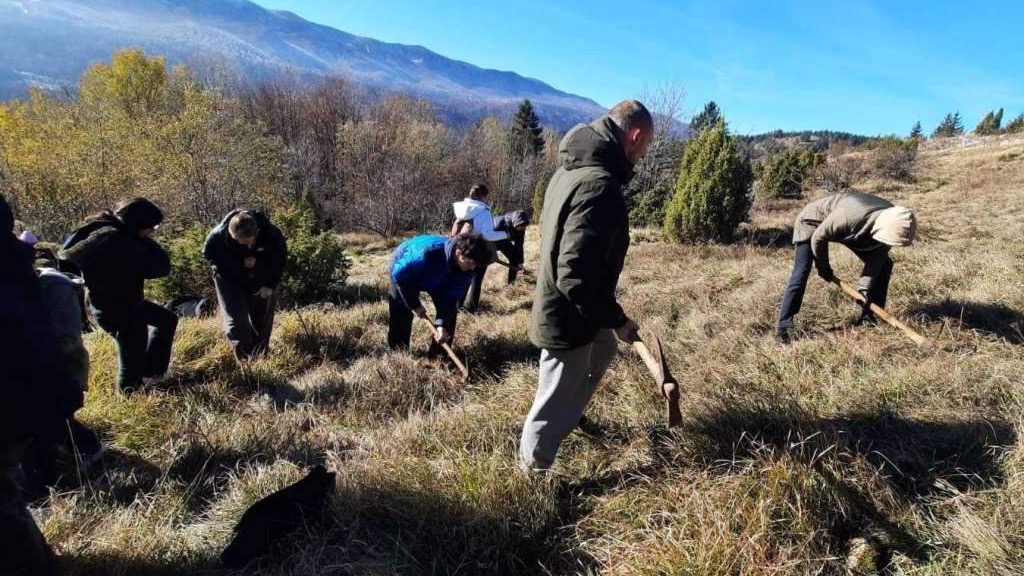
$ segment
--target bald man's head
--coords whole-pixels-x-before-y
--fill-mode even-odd
[[[616,105],[609,111],[608,116],[625,134],[623,145],[626,157],[634,167],[643,157],[646,153],[653,137],[654,128],[653,117],[645,106],[637,100],[625,100]]]

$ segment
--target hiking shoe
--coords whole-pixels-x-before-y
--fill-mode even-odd
[[[781,345],[786,345],[791,344],[792,340],[788,329],[781,328],[777,330],[775,337],[776,342]]]

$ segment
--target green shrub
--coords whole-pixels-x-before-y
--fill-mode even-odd
[[[208,230],[200,225],[182,230],[177,230],[170,235],[162,234],[163,237],[157,239],[169,254],[171,261],[171,271],[169,276],[148,283],[147,295],[150,299],[162,303],[183,295],[195,295],[213,300],[216,296],[211,275],[211,264],[203,257],[203,247]]]
[[[919,141],[913,138],[905,140],[895,137],[888,137],[882,139],[874,145],[871,155],[874,169],[876,175],[886,178],[902,181],[911,181],[913,177],[913,171],[916,161]]]
[[[334,234],[328,231],[318,231],[314,212],[306,205],[299,205],[275,216],[274,221],[288,240],[288,257],[283,278],[279,287],[283,305],[299,305],[338,300],[347,279],[351,262],[343,247]]]
[[[338,300],[346,281],[351,262],[337,238],[331,232],[319,232],[313,210],[305,203],[275,215],[272,219],[286,237],[288,245],[288,257],[279,290],[280,302],[284,305],[301,305]],[[170,240],[160,239],[170,256],[172,265],[170,276],[149,283],[148,296],[158,302],[165,302],[179,296],[192,294],[211,299],[216,297],[211,275],[211,264],[203,257],[203,247],[208,229],[196,226],[177,233]]]
[[[635,196],[630,207],[630,224],[641,227],[654,226],[661,226],[664,221],[668,202],[672,195],[672,185],[670,181],[666,180],[658,183],[655,187],[648,191]]]
[[[713,127],[702,131],[699,137],[688,146],[684,155],[675,193],[667,208],[663,227],[666,237],[674,241],[731,241],[740,223],[748,220],[752,202],[751,193],[753,174],[749,160],[738,151],[735,139],[728,134],[723,121]]]
[[[824,163],[825,154],[806,149],[794,148],[770,157],[763,164],[759,180],[758,195],[766,199],[787,198],[798,198],[802,196],[804,182],[811,170]]]

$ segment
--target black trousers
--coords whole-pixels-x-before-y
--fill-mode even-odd
[[[149,301],[144,302],[128,310],[105,310],[92,309],[96,320],[102,329],[112,335],[116,339],[120,363],[120,369],[117,384],[122,391],[129,391],[140,386],[143,377],[153,377],[163,375],[168,369],[178,318],[174,313]]]
[[[251,288],[224,279],[215,275],[214,280],[225,333],[237,359],[242,360],[268,352],[275,313],[276,299],[273,295],[268,298],[261,298],[255,295],[257,288]]]
[[[800,311],[806,287],[813,265],[813,256],[809,242],[802,242],[795,245],[795,257],[793,269],[789,280],[784,292],[779,314],[778,329],[791,329],[794,325],[794,318]],[[873,265],[875,258],[884,258],[878,269],[868,293],[868,300],[882,307],[886,304],[889,285],[894,262],[885,254],[880,256],[872,252],[853,252],[865,263],[865,272]]]
[[[482,287],[487,271],[488,266],[478,266],[474,271],[474,275],[469,289],[463,302],[463,306],[466,310],[471,312],[478,309]]]
[[[492,244],[492,254],[496,256],[499,252],[505,256],[510,266],[507,270],[507,284],[512,285],[518,277],[518,267],[523,261],[522,235],[517,235],[518,241],[510,240],[503,240]],[[475,269],[472,283],[463,303],[463,307],[468,311],[474,311],[478,308],[482,286],[489,266],[479,266]]]
[[[394,350],[409,349],[413,324],[416,319],[414,314],[396,292],[393,287],[389,292],[388,300],[389,306],[388,346]],[[432,339],[428,352],[428,356],[433,357],[444,353],[443,348]],[[453,316],[447,323],[454,337],[457,320],[457,316]]]
[[[2,539],[0,546],[0,574],[50,575],[56,573],[55,556],[36,524],[23,499],[16,477],[28,441],[2,441],[0,445],[0,535]]]

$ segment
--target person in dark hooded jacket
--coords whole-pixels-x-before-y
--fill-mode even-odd
[[[33,252],[31,246],[20,241],[13,234],[13,214],[5,199],[0,195],[0,385],[4,398],[0,405],[0,531],[4,551],[0,556],[0,574],[50,575],[55,573],[53,553],[25,505],[15,477],[26,448],[35,440],[48,437],[56,430],[62,430],[66,421],[82,404],[83,398],[81,390],[59,360],[60,354],[57,338],[44,305],[38,280],[32,266]]]
[[[282,277],[287,256],[286,240],[278,228],[261,212],[245,210],[231,211],[209,234],[204,245],[204,256],[213,264],[214,280],[226,335],[238,361],[267,352],[272,331],[276,299],[275,293]]]
[[[118,386],[122,392],[129,393],[139,388],[145,378],[159,379],[166,375],[178,319],[172,312],[144,298],[144,280],[167,276],[170,271],[170,257],[151,236],[163,219],[163,214],[155,204],[143,198],[136,198],[121,205],[113,212],[107,211],[91,219],[67,239],[59,255],[60,259],[69,261],[81,271],[88,291],[91,308],[97,324],[117,340],[120,363]]]
[[[496,251],[505,255],[509,265],[507,276],[507,285],[513,284],[522,268],[525,258],[525,233],[529,223],[529,212],[522,210],[503,214],[495,219],[495,229],[509,234],[507,239],[495,242]]]
[[[623,191],[633,176],[633,167],[645,155],[653,134],[653,119],[642,103],[630,100],[616,105],[607,115],[587,125],[578,125],[568,132],[559,146],[559,167],[547,187],[541,219],[541,246],[536,290],[530,325],[530,340],[541,349],[538,391],[523,428],[520,444],[520,467],[529,470],[545,470],[552,465],[561,441],[577,426],[591,397],[617,350],[616,338],[631,342],[639,329],[616,301],[616,289],[629,244],[629,222]]]
[[[521,268],[523,257],[523,242],[526,227],[529,221],[525,211],[518,211],[509,213],[493,219],[494,225],[493,230],[501,233],[505,236],[498,240],[488,241],[488,246],[492,253],[492,260],[499,252],[505,255],[508,259],[510,266],[508,270],[508,284],[512,284]],[[478,266],[474,271],[473,279],[462,305],[466,311],[473,312],[478,310],[483,283],[489,266]]]

